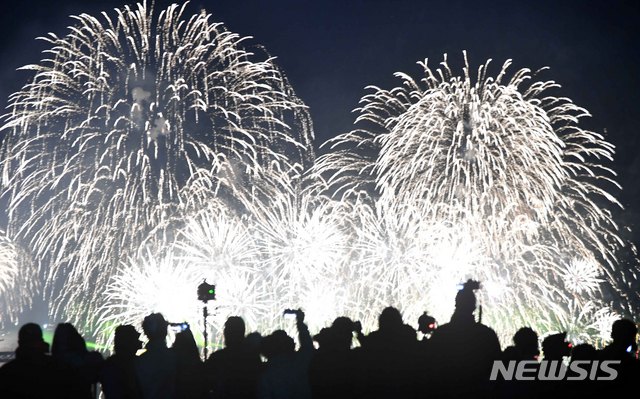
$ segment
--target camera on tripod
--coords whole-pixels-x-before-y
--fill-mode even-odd
[[[431,334],[436,330],[437,326],[436,319],[424,312],[418,319],[418,330],[424,334]]]
[[[210,301],[216,300],[216,289],[215,285],[206,283],[206,279],[198,286],[197,290],[198,300],[203,302],[203,321],[204,331],[203,329],[204,345],[203,352],[205,361],[207,359],[208,349],[208,341],[207,320],[208,314],[207,302]]]
[[[205,279],[198,287],[197,292],[198,296],[198,300],[206,303],[211,300],[216,300],[216,289],[214,284],[208,284]]]

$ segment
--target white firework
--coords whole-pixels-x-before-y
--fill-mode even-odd
[[[229,211],[224,208],[216,206],[209,206],[192,216],[183,219],[184,226],[180,231],[175,244],[176,249],[182,259],[191,264],[204,270],[221,271],[228,271],[236,269],[247,271],[256,270],[256,265],[259,255],[253,238],[250,234],[246,221],[238,217],[231,215]]]
[[[73,17],[76,23],[63,38],[52,34],[43,39],[50,44],[47,60],[24,68],[34,73],[33,80],[12,96],[2,131],[6,136],[1,150],[2,190],[8,201],[9,229],[47,271],[47,290],[53,313],[79,323],[91,325],[91,316],[103,300],[93,287],[106,284],[124,257],[135,257],[139,244],[157,227],[176,217],[184,203],[195,208],[193,193],[204,187],[243,184],[245,176],[271,168],[273,163],[302,165],[313,160],[311,145],[312,135],[306,110],[270,57],[244,49],[245,38],[229,31],[205,12],[186,17],[185,6],[172,5],[156,14],[146,3],[115,10],[115,15],[102,14],[101,19],[85,14]],[[222,171],[239,164],[237,180],[231,181]],[[70,313],[68,303],[83,302],[79,313]]]
[[[593,334],[599,339],[600,345],[601,347],[608,343],[612,340],[611,336],[613,323],[618,320],[622,319],[621,315],[609,308],[610,307],[605,307],[595,311],[592,317],[593,323],[594,328],[598,335]]]
[[[261,274],[271,287],[275,302],[274,317],[278,317],[285,308],[295,308],[314,301],[307,295],[309,291],[320,286],[332,291],[338,290],[346,284],[344,268],[350,250],[348,246],[348,233],[344,228],[345,221],[339,204],[316,194],[314,183],[303,178],[296,167],[276,173],[265,174],[255,181],[255,191],[251,206],[252,212],[249,222],[256,244],[261,256],[260,268]],[[312,325],[324,325],[326,321],[309,312],[308,319]]]
[[[236,269],[231,271],[208,272],[208,281],[216,282],[216,301],[212,304],[214,309],[212,323],[214,330],[213,341],[221,344],[224,325],[229,316],[238,316],[244,319],[247,331],[257,331],[264,332],[277,321],[279,314],[274,308],[275,299],[273,293],[273,289],[263,274]]]
[[[589,294],[596,292],[603,281],[601,277],[601,271],[596,262],[592,260],[578,259],[571,259],[571,260],[561,275],[565,288],[572,292]]]
[[[0,327],[13,323],[18,323],[18,318],[21,312],[29,307],[32,303],[32,299],[36,295],[38,287],[36,269],[26,253],[20,248],[15,243],[3,230],[0,230]]]
[[[10,290],[15,289],[15,281],[19,272],[18,255],[15,246],[2,230],[0,230],[0,295],[3,295]]]
[[[453,280],[466,276],[477,278],[500,291],[481,293],[486,319],[505,332],[523,325],[541,325],[550,320],[557,306],[573,303],[579,314],[581,307],[607,308],[604,298],[611,294],[620,295],[622,308],[629,281],[637,281],[637,268],[620,269],[615,256],[628,244],[623,240],[608,208],[621,206],[609,190],[620,188],[614,180],[615,173],[603,164],[613,158],[613,146],[600,135],[580,128],[578,122],[589,113],[566,99],[548,94],[560,86],[551,81],[535,81],[527,68],[508,75],[509,60],[494,78],[488,73],[489,62],[479,67],[477,75],[472,76],[465,54],[465,67],[461,76],[455,76],[445,59],[437,70],[423,62],[424,76],[419,82],[399,72],[403,85],[390,90],[372,87],[372,93],[363,97],[357,121],[361,127],[328,142],[327,152],[318,159],[313,172],[327,183],[327,193],[340,201],[358,202],[364,192],[386,218],[394,222],[413,220],[416,226],[402,225],[396,230],[407,235],[394,240],[392,225],[380,229],[387,235],[377,247],[405,248],[389,257],[377,255],[379,265],[369,273],[363,270],[363,285],[376,288],[367,298],[382,296],[390,290],[399,290],[404,308],[420,302],[433,306],[424,298],[444,288],[439,279]],[[403,287],[416,281],[423,283],[421,292],[403,292]],[[397,274],[382,285],[376,273],[388,270]],[[363,225],[364,242],[380,242],[367,228]],[[442,230],[437,226],[449,226],[449,238]],[[409,262],[401,260],[408,254],[413,258]],[[455,253],[469,255],[456,260]],[[438,259],[438,252],[447,254]]]
[[[139,327],[144,317],[152,313],[161,313],[169,322],[188,322],[196,335],[201,327],[201,307],[197,301],[196,288],[202,281],[205,275],[200,269],[169,255],[159,259],[148,250],[144,255],[135,259],[131,258],[122,262],[118,270],[109,281],[104,293],[105,303],[100,310],[98,323],[100,327],[100,340],[108,345],[113,338],[112,334],[117,325],[130,324]]]
[[[184,19],[185,6],[173,5],[157,14],[144,4],[118,10],[101,21],[83,13],[65,37],[48,36],[50,58],[26,68],[34,72],[33,80],[11,98],[0,155],[2,199],[7,202],[10,241],[0,241],[0,296],[10,291],[26,268],[15,262],[15,242],[30,252],[41,267],[53,315],[90,327],[98,324],[102,340],[108,340],[115,324],[138,324],[149,312],[160,312],[172,321],[188,321],[201,332],[201,308],[193,292],[204,277],[218,286],[218,298],[211,321],[217,341],[225,319],[233,314],[244,317],[250,329],[282,328],[282,309],[302,306],[314,330],[343,314],[362,321],[366,331],[375,328],[377,312],[389,304],[401,308],[411,324],[425,309],[445,322],[453,307],[456,283],[477,277],[485,286],[479,297],[484,309],[483,321],[496,327],[503,338],[525,324],[542,333],[566,331],[577,340],[608,340],[608,326],[619,315],[604,298],[631,295],[626,289],[637,280],[637,268],[621,271],[615,257],[626,245],[608,207],[620,206],[610,190],[619,188],[605,162],[612,159],[614,147],[599,134],[579,128],[579,121],[589,113],[567,99],[547,94],[559,86],[553,82],[537,81],[527,68],[508,74],[509,60],[494,78],[488,74],[489,61],[472,74],[467,60],[461,76],[454,75],[445,60],[437,70],[422,62],[424,76],[419,82],[401,73],[402,85],[391,90],[375,89],[363,98],[357,129],[328,142],[326,153],[308,170],[314,159],[308,113],[270,57],[258,57],[243,47],[244,38],[228,31],[204,12]]]
[[[209,282],[217,285],[217,300],[214,305],[216,309],[213,324],[216,330],[221,333],[226,318],[230,316],[240,316],[244,318],[248,329],[257,329],[268,319],[271,311],[273,300],[268,284],[264,277],[264,271],[260,269],[260,254],[257,249],[254,237],[251,234],[245,218],[235,216],[221,204],[206,207],[197,214],[184,219],[184,225],[180,230],[173,247],[173,252],[184,262],[197,269]]]
[[[548,311],[540,313],[540,323],[539,323],[541,335],[551,334],[561,332],[567,332],[568,340],[577,343],[582,343],[587,342],[599,347],[605,346],[611,340],[611,330],[613,323],[617,320],[622,318],[618,313],[607,306],[602,306],[600,303],[588,300],[581,303],[575,300],[571,300],[566,303],[556,304],[551,306],[552,313]]]

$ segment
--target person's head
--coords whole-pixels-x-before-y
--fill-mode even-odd
[[[379,330],[387,330],[400,329],[403,325],[402,315],[399,310],[393,307],[386,307],[381,313],[379,317]]]
[[[177,356],[181,359],[198,362],[200,359],[200,357],[196,343],[190,328],[188,328],[176,334],[174,343],[172,347]]]
[[[293,339],[283,330],[276,330],[272,335],[274,339],[275,348],[277,353],[290,353],[295,351],[295,343]]]
[[[245,337],[244,343],[248,349],[252,351],[259,352],[261,344],[261,343],[263,339],[262,335],[258,332],[252,332]]]
[[[476,297],[473,289],[466,282],[462,289],[458,291],[456,295],[455,302],[455,311],[460,314],[471,314],[475,311],[476,307]]]
[[[621,319],[615,321],[612,326],[611,338],[612,338],[614,343],[621,346],[627,347],[636,343],[637,328],[634,322],[630,320],[626,319]]]
[[[61,323],[57,325],[54,334],[51,351],[53,356],[56,357],[71,353],[80,353],[87,352],[85,341],[72,324],[68,323]]]
[[[119,355],[126,355],[133,356],[142,347],[142,342],[139,340],[140,334],[132,325],[121,325],[116,327],[114,337],[114,352]]]
[[[338,349],[350,349],[353,339],[354,324],[352,320],[347,317],[338,317],[333,321],[331,328],[331,334]]]
[[[313,336],[313,340],[318,343],[319,347],[319,349],[324,351],[330,347],[332,343],[331,330],[329,327],[323,327],[320,331],[320,332]]]
[[[150,342],[155,341],[161,341],[166,339],[168,323],[160,313],[152,313],[144,318],[142,325],[143,330]]]
[[[33,323],[27,323],[20,328],[18,335],[18,345],[21,351],[26,352],[38,353],[43,354],[48,352],[48,345],[43,339],[43,335],[41,327],[37,324]]]
[[[269,359],[282,354],[291,353],[295,351],[295,344],[292,338],[288,336],[284,330],[276,330],[270,335],[263,338],[261,345],[261,353]]]
[[[569,356],[571,351],[572,345],[566,341],[566,332],[548,335],[542,342],[542,347],[544,354],[545,359],[554,359],[561,360],[565,356]]]
[[[516,332],[513,338],[514,345],[520,354],[524,357],[528,359],[533,359],[539,355],[538,340],[538,336],[536,332],[529,327],[523,327]]]
[[[223,335],[225,340],[225,345],[228,347],[236,347],[242,343],[244,339],[245,335],[245,324],[242,318],[238,316],[230,316],[225,323]]]
[[[597,359],[597,351],[592,345],[585,343],[574,346],[571,351],[571,361],[578,361],[593,360]]]

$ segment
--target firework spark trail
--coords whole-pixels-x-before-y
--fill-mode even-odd
[[[37,278],[35,268],[28,257],[3,230],[0,230],[0,327],[7,325],[10,322],[17,323],[20,312],[31,305]]]
[[[194,332],[200,331],[198,327],[200,308],[194,294],[194,288],[202,280],[196,270],[186,263],[169,256],[159,259],[151,251],[134,259],[129,259],[121,263],[118,269],[111,279],[105,291],[105,303],[100,310],[101,315],[99,320],[100,342],[110,349],[114,330],[117,325],[128,324],[139,326],[146,315],[152,312],[161,312],[168,321],[175,322],[187,321],[194,326]]]
[[[160,312],[170,321],[179,322],[188,321],[197,337],[202,331],[202,304],[196,300],[196,288],[204,279],[217,283],[217,300],[213,303],[209,327],[213,327],[217,334],[213,335],[214,342],[221,340],[224,322],[228,316],[242,314],[249,328],[261,327],[268,315],[266,311],[271,300],[266,284],[256,267],[257,255],[246,225],[241,219],[231,216],[224,208],[210,206],[191,216],[186,217],[173,245],[160,254],[151,246],[121,264],[116,274],[110,279],[107,287],[105,304],[99,308],[99,342],[109,348],[114,326],[124,323],[138,325],[149,312]]]
[[[269,319],[273,301],[266,271],[261,268],[261,256],[247,222],[247,217],[239,217],[231,213],[222,203],[208,207],[187,218],[174,245],[175,252],[180,259],[199,271],[200,280],[194,287],[204,278],[217,284],[217,299],[213,316],[213,326],[221,334],[226,317],[241,314],[244,318],[248,329],[257,329],[264,326],[265,320]]]
[[[345,226],[344,216],[339,203],[317,194],[316,182],[304,178],[297,167],[266,174],[262,174],[254,182],[255,191],[245,201],[251,201],[252,214],[248,221],[258,250],[261,256],[261,269],[270,288],[273,299],[273,317],[281,315],[283,309],[299,307],[309,311],[306,319],[311,328],[321,328],[331,317],[336,318],[348,305],[347,301],[336,303],[337,298],[341,297],[347,285],[344,271],[350,250],[348,246],[350,232]]]
[[[418,82],[405,74],[397,74],[403,84],[389,91],[372,86],[373,92],[363,97],[357,121],[362,127],[327,142],[328,152],[317,160],[314,173],[324,178],[333,197],[346,202],[363,197],[383,216],[363,221],[360,227],[365,242],[380,242],[365,262],[370,268],[363,278],[379,276],[368,281],[374,296],[383,297],[391,290],[399,290],[402,304],[407,307],[424,300],[430,291],[442,288],[438,278],[453,281],[462,277],[476,277],[501,291],[481,293],[489,321],[506,333],[521,325],[539,325],[545,331],[564,328],[560,318],[567,323],[588,307],[607,308],[606,293],[613,292],[623,296],[638,275],[633,269],[626,278],[617,267],[616,254],[626,246],[607,206],[621,206],[609,190],[619,188],[605,162],[612,159],[613,147],[601,135],[579,128],[578,121],[589,114],[566,98],[553,97],[546,92],[559,87],[555,82],[535,81],[527,68],[508,75],[509,60],[504,64],[495,78],[488,75],[489,62],[479,67],[476,76],[472,78],[466,55],[463,76],[454,76],[445,59],[435,71],[422,62],[425,77]],[[444,245],[460,253],[471,251],[473,262],[443,256],[447,264],[439,266],[438,255]],[[402,287],[402,281],[383,277],[395,270],[423,288],[417,293]],[[563,314],[552,327],[542,327],[545,309]],[[394,222],[398,226],[370,227],[386,220]],[[389,246],[397,248],[392,262],[388,260]],[[410,232],[409,237],[393,236],[394,232]],[[381,240],[376,238],[376,229],[388,236]],[[412,232],[411,220],[419,220]],[[461,243],[472,244],[470,248],[460,247]]]
[[[277,163],[303,165],[313,159],[308,114],[270,57],[260,57],[243,49],[244,38],[226,30],[222,24],[211,22],[211,16],[203,12],[185,19],[183,6],[173,5],[156,15],[145,3],[117,10],[114,19],[103,12],[103,20],[84,14],[75,17],[76,23],[64,38],[51,34],[43,39],[50,43],[47,60],[24,68],[34,72],[34,79],[11,97],[11,107],[3,128],[6,135],[2,150],[2,188],[10,220],[10,231],[46,267],[53,313],[83,324],[101,300],[92,287],[104,286],[123,258],[134,256],[138,246],[154,227],[166,223],[180,205],[194,200],[184,198],[182,192],[193,177],[202,186],[217,187],[218,172],[231,163],[241,166],[239,174],[251,174]],[[70,314],[64,309],[67,303],[84,302],[86,311]]]
[[[302,175],[300,166],[262,171],[249,178],[250,183],[236,188],[234,195],[240,205],[218,198],[191,215],[184,216],[166,229],[179,231],[167,255],[190,269],[193,274],[191,285],[195,287],[204,278],[217,284],[217,300],[213,305],[212,328],[220,334],[226,317],[241,314],[249,328],[265,332],[278,328],[290,329],[293,325],[286,323],[282,316],[283,309],[302,307],[308,314],[307,321],[312,329],[318,330],[330,320],[350,310],[354,304],[346,298],[351,283],[345,271],[349,257],[350,228],[339,203],[317,194],[316,182],[307,181]],[[121,304],[116,307],[106,306],[99,309],[104,326],[112,320],[130,320],[127,314],[129,308],[139,309],[137,313],[150,312],[149,302],[126,293],[133,287],[121,285],[120,279],[110,284],[111,299]],[[136,277],[136,284],[149,285],[154,276]],[[196,196],[206,197],[207,190],[198,185]],[[149,263],[146,256],[137,263]]]
[[[0,230],[0,293],[3,294],[14,287],[14,281],[19,271],[18,256],[15,247],[12,243],[6,236],[4,232]]]
[[[97,322],[105,339],[117,322],[137,324],[151,311],[161,311],[170,319],[200,325],[200,310],[192,292],[204,277],[218,284],[217,312],[212,324],[218,331],[229,314],[242,314],[251,329],[282,328],[281,309],[300,306],[307,311],[309,323],[315,330],[342,313],[363,321],[366,331],[375,328],[377,311],[391,303],[403,308],[406,321],[414,321],[426,308],[444,322],[450,313],[457,283],[469,277],[479,278],[487,288],[480,295],[487,321],[507,337],[516,326],[533,325],[542,332],[566,329],[577,339],[605,338],[607,325],[618,313],[604,298],[621,293],[637,280],[635,268],[625,275],[617,269],[616,253],[626,245],[607,207],[620,205],[609,190],[619,188],[605,162],[613,157],[613,147],[598,134],[578,128],[578,121],[589,113],[567,100],[546,94],[558,84],[533,80],[529,69],[508,74],[509,60],[494,78],[488,74],[488,61],[473,77],[466,60],[462,76],[454,75],[445,60],[435,71],[423,63],[425,75],[421,82],[401,73],[402,86],[389,90],[375,89],[363,98],[358,121],[363,127],[328,142],[329,151],[306,173],[313,159],[308,113],[270,57],[260,60],[243,48],[244,38],[230,32],[204,12],[184,19],[185,6],[172,6],[157,14],[144,4],[120,9],[101,21],[83,13],[65,37],[48,36],[50,58],[27,68],[35,73],[32,81],[12,97],[0,156],[2,199],[8,203],[9,234],[31,252],[44,273],[54,316],[62,316],[91,329]],[[15,273],[14,264],[8,262],[0,281],[0,292]]]

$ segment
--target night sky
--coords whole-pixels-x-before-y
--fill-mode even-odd
[[[428,57],[430,65],[435,66],[446,52],[455,73],[461,72],[462,51],[467,50],[472,69],[489,58],[494,59],[493,76],[506,59],[514,59],[513,71],[525,66],[535,70],[544,66],[551,67],[540,77],[560,83],[563,88],[552,94],[568,97],[591,112],[594,117],[583,121],[583,127],[605,134],[617,149],[614,167],[625,190],[618,196],[627,209],[618,216],[620,222],[640,231],[640,136],[637,132],[640,100],[640,2],[606,1],[533,1],[522,4],[512,1],[397,1],[387,0],[361,1],[333,0],[329,1],[277,0],[268,1],[222,0],[192,2],[186,14],[193,14],[203,7],[232,31],[254,38],[251,43],[264,45],[287,75],[297,93],[310,108],[315,130],[317,146],[329,138],[351,129],[355,116],[352,112],[369,84],[389,88],[399,84],[393,73],[401,70],[419,79],[421,70],[415,63]],[[28,72],[15,72],[18,66],[38,62],[45,45],[33,39],[50,31],[62,36],[73,21],[67,16],[84,12],[92,14],[124,5],[126,1],[47,1],[25,0],[2,4],[0,29],[2,33],[0,45],[0,102],[5,106],[7,96],[21,87],[29,77]],[[166,7],[171,1],[155,1],[157,8]],[[632,239],[638,245],[640,234],[635,230]]]

